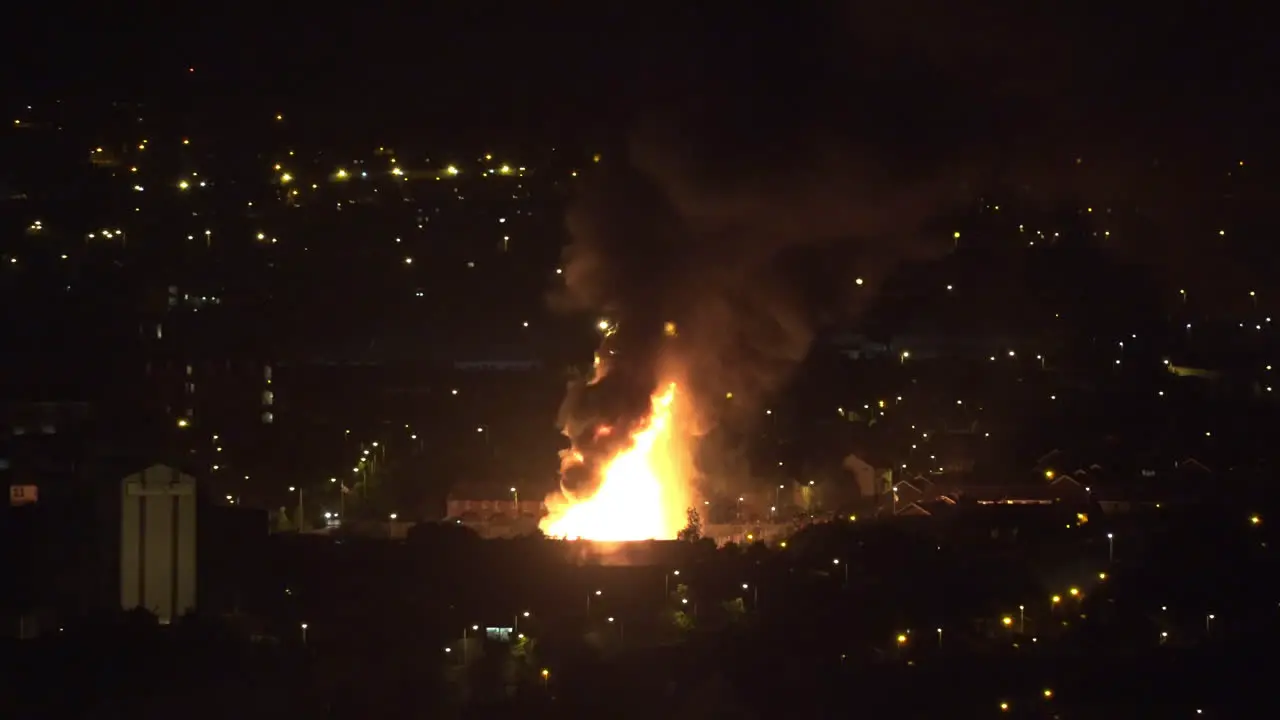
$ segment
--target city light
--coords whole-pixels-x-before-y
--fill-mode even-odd
[[[53,476],[82,475],[105,487],[122,546],[91,573],[52,573],[31,601],[93,600],[100,569],[128,580],[112,609],[144,608],[166,626],[199,602],[201,612],[271,610],[272,641],[304,663],[351,665],[348,613],[387,662],[465,698],[475,671],[506,662],[511,703],[567,707],[660,652],[747,652],[829,682],[883,675],[883,687],[925,687],[954,710],[1051,716],[1108,669],[1108,656],[1173,660],[1203,655],[1236,665],[1265,650],[1280,600],[1265,583],[1275,542],[1265,524],[1268,470],[1280,462],[1275,432],[1280,299],[1268,277],[1268,158],[1239,159],[1244,128],[1206,126],[1220,114],[1250,126],[1266,115],[1239,104],[1267,95],[1229,77],[1230,113],[1196,113],[1213,88],[1134,113],[1106,113],[1088,62],[1057,117],[1073,134],[1017,127],[1023,114],[997,112],[1003,143],[960,146],[957,166],[924,167],[913,151],[862,152],[855,121],[830,134],[806,103],[728,97],[772,85],[705,78],[718,92],[696,99],[677,81],[662,108],[631,107],[627,82],[602,83],[586,104],[662,118],[628,146],[627,127],[579,127],[577,99],[550,121],[540,107],[564,78],[542,78],[496,17],[487,31],[390,23],[361,48],[329,43],[329,58],[285,32],[262,63],[236,61],[244,37],[194,45],[155,34],[138,42],[165,47],[126,93],[15,98],[0,128],[12,135],[3,178],[12,240],[0,249],[0,278],[11,316],[1,456],[22,553],[53,557],[39,538],[94,530],[56,510],[80,491]],[[908,83],[922,113],[877,95],[876,83],[833,84],[861,108],[898,110],[904,149],[933,147],[918,125],[974,125],[954,108],[991,104],[965,86],[931,98],[932,83]],[[60,49],[102,77],[136,46],[102,30],[91,48]],[[985,80],[1016,93],[1045,70],[1002,55]],[[992,655],[1026,660],[971,687],[943,672]],[[220,579],[189,555],[199,535],[199,553],[276,571]],[[21,639],[62,630],[38,602],[5,631]],[[735,124],[773,128],[762,112],[796,116],[784,134],[745,144]],[[474,81],[465,63],[487,62],[528,88]],[[953,65],[957,79],[972,65],[950,45],[915,61]],[[1173,143],[1144,117],[1177,117],[1191,143]],[[569,64],[610,79],[627,75],[580,51]],[[293,101],[286,89],[330,88],[328,108]],[[1151,67],[1173,67],[1137,36],[1132,54]],[[598,715],[644,713],[623,693]],[[442,648],[419,663],[398,636]],[[374,695],[385,673],[344,673]],[[1143,668],[1173,687],[1163,660]],[[450,59],[427,74],[421,51]],[[367,553],[376,575],[349,572]],[[965,598],[936,592],[961,578]],[[97,642],[69,623],[68,641]],[[1242,581],[1216,588],[1223,567]],[[152,545],[175,556],[157,566]],[[303,23],[343,21],[312,12]]]

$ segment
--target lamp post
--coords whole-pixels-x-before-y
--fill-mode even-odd
[[[298,517],[297,524],[299,532],[301,532],[305,526],[304,523],[304,511],[303,488],[291,486],[287,489],[291,492],[297,492],[298,498]]]
[[[463,664],[466,665],[469,658],[468,630],[473,631],[478,631],[480,626],[474,624],[469,627],[464,626],[462,635],[463,651]]]
[[[1019,634],[1025,634],[1025,605],[1019,604]]]
[[[693,615],[695,619],[698,617],[698,606],[696,602],[693,605]],[[683,606],[688,606],[689,602],[688,598],[682,598],[681,602]]]
[[[668,573],[664,573],[664,595],[669,598],[670,593],[669,588],[669,580],[671,576],[679,576],[681,571],[677,569],[672,571]]]
[[[594,595],[594,597],[598,597],[602,595],[602,591],[597,589],[593,592],[587,595],[587,613],[590,617],[592,599]]]
[[[340,521],[345,515],[345,496],[347,489],[344,483],[339,485],[337,477],[331,477],[329,481],[332,484],[338,484],[339,506],[340,506],[338,517]]]
[[[389,539],[394,539],[395,534],[394,532],[395,522],[397,519],[397,513],[390,513],[388,526],[389,530]]]
[[[849,580],[848,575],[848,564],[844,563],[842,564],[839,558],[833,559],[833,564],[839,566],[843,565],[844,583],[847,586]]]
[[[1109,532],[1107,533],[1108,545],[1108,558],[1109,564],[1113,563],[1114,555],[1114,537],[1113,533]]]
[[[525,611],[514,616],[513,631],[518,633],[519,629],[519,622],[521,617],[529,618],[531,614],[529,611]]]
[[[302,622],[300,623],[301,637],[304,647],[307,643],[307,637],[308,623]]]

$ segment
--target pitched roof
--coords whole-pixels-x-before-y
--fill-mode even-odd
[[[905,506],[898,509],[896,514],[900,516],[931,516],[933,513],[926,509],[920,504],[916,502],[912,502]]]

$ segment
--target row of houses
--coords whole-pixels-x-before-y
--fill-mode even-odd
[[[893,483],[892,491],[880,500],[877,512],[898,515],[917,515],[932,514],[938,506],[955,505],[962,502],[1009,505],[1090,505],[1108,513],[1122,513],[1159,507],[1164,503],[1188,502],[1202,497],[1212,490],[1215,475],[1211,468],[1192,457],[1183,458],[1164,472],[1152,469],[1139,471],[1136,475],[1111,472],[1097,463],[1067,471],[1058,469],[1063,456],[1057,450],[1041,458],[1026,481],[1000,484],[985,484],[971,479],[955,480],[918,474]]]

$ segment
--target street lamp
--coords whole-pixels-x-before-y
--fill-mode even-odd
[[[1020,613],[1019,618],[1019,634],[1025,634],[1025,605],[1019,605],[1019,609]]]
[[[741,587],[744,591],[750,589],[752,590],[753,596],[753,608],[758,609],[758,585],[754,585],[746,583],[742,583]]]
[[[463,664],[466,665],[469,658],[468,629],[465,625],[462,632],[463,655]],[[470,626],[469,630],[473,632],[479,630],[479,627],[476,623]]]
[[[843,563],[844,584],[847,585],[848,583],[848,563]],[[833,559],[833,564],[838,566],[842,565],[842,564],[839,558]]]
[[[597,589],[593,593],[589,593],[587,597],[587,612],[590,616],[592,597],[598,597],[602,595],[602,591]]]
[[[307,636],[308,624],[305,622],[300,623],[301,637],[303,644],[306,645],[307,643]]]
[[[676,576],[680,576],[680,570],[676,569],[668,573],[664,573],[664,595],[668,598],[670,594],[669,587],[669,580],[672,575]]]
[[[299,487],[290,486],[288,489],[290,493],[296,492],[298,496],[298,518],[297,523],[298,531],[302,532],[305,526],[303,521],[304,519],[304,512],[303,489]]]
[[[513,629],[514,631],[518,632],[519,628],[519,622],[521,617],[528,618],[532,615],[529,611],[525,611],[514,616]]]
[[[345,516],[345,495],[347,490],[346,485],[340,484],[338,485],[339,503],[340,507],[338,517],[341,518]],[[337,484],[339,480],[335,477],[331,477],[328,481],[332,484]]]
[[[1108,546],[1108,559],[1109,563],[1113,563],[1114,553],[1114,537],[1113,533],[1107,532]]]
[[[693,611],[693,615],[696,619],[698,616],[698,606],[696,602],[695,602],[692,609]],[[690,602],[687,598],[681,598],[681,605],[687,607]]]

